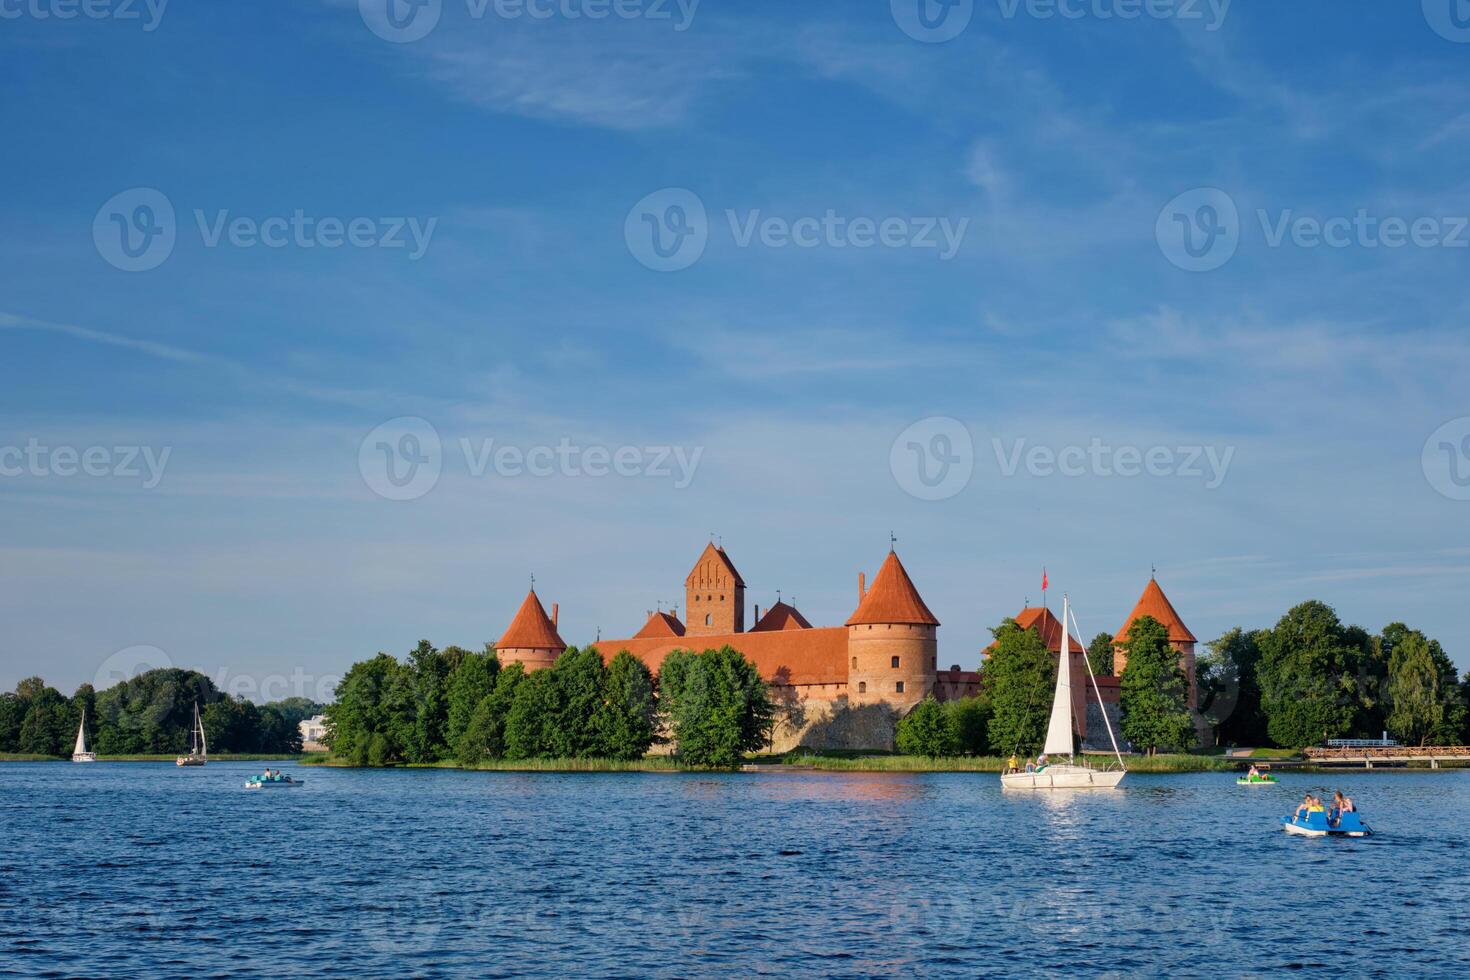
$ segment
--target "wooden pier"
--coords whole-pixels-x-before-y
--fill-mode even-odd
[[[1387,746],[1379,747],[1345,746],[1326,748],[1315,747],[1303,749],[1303,760],[1306,765],[1329,766],[1359,766],[1370,769],[1378,765],[1400,765],[1412,763],[1427,763],[1431,769],[1438,769],[1442,762],[1451,762],[1457,765],[1470,765],[1470,746]]]

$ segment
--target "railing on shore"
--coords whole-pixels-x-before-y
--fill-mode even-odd
[[[1376,764],[1420,763],[1427,762],[1433,768],[1438,768],[1440,761],[1452,760],[1470,763],[1470,746],[1409,746],[1399,745],[1374,747],[1311,747],[1303,750],[1304,759],[1310,764],[1335,765],[1362,765],[1366,768],[1371,768]]]

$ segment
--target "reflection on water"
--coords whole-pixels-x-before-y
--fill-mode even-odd
[[[0,975],[476,975],[805,975],[1273,972],[1295,966],[1319,972],[1464,975],[1470,964],[1460,922],[1470,871],[1470,773],[1285,775],[1278,787],[1240,789],[1229,775],[1131,776],[1117,792],[1002,793],[993,774],[776,773],[730,775],[461,773],[450,771],[295,770],[308,784],[289,793],[243,792],[248,766],[0,765]],[[1303,793],[1341,788],[1355,797],[1380,836],[1359,841],[1291,839],[1275,823]],[[1348,919],[1340,906],[1344,890],[1354,895]]]

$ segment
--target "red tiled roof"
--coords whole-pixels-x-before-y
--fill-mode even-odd
[[[602,640],[595,645],[606,661],[626,649],[656,672],[667,654],[677,649],[701,650],[729,645],[739,651],[756,666],[763,678],[773,683],[790,685],[846,683],[848,678],[848,631],[843,627],[819,627],[810,629],[711,635],[683,638],[641,638]]]
[[[529,592],[509,626],[497,644],[499,649],[547,649],[564,650],[566,646],[541,604],[533,589]]]
[[[762,632],[788,630],[811,629],[812,625],[804,616],[793,607],[778,600],[751,629],[751,632]]]
[[[938,626],[939,622],[925,604],[895,553],[890,551],[856,610],[847,621],[848,626],[864,624],[912,624]]]
[[[1151,578],[1134,608],[1114,637],[1116,643],[1127,640],[1129,630],[1136,619],[1145,615],[1152,617],[1166,627],[1169,640],[1173,642],[1196,642],[1196,638],[1183,622],[1155,580]]]
[[[743,580],[723,548],[717,547],[711,542],[703,552],[686,578],[685,588],[704,587],[715,584],[713,581],[700,577],[700,573],[706,569],[706,563],[712,559],[717,564],[716,575],[721,570],[729,576],[734,586],[745,587]]]
[[[646,623],[634,637],[638,638],[671,637],[681,637],[685,635],[685,626],[677,617],[665,612],[660,611],[652,614]]]
[[[1036,629],[1048,650],[1059,654],[1061,647],[1062,624],[1055,614],[1047,607],[1029,607],[1023,609],[1014,619],[1024,629]],[[1069,641],[1071,651],[1076,652],[1085,649],[1075,636],[1071,636]]]

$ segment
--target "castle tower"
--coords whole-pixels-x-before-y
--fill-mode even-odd
[[[496,655],[503,667],[520,662],[528,673],[551,666],[567,647],[557,632],[556,621],[557,605],[553,605],[553,617],[548,617],[533,588],[523,602],[511,623],[496,645]]]
[[[1114,637],[1115,645],[1123,642],[1136,619],[1146,615],[1160,622],[1167,630],[1168,642],[1180,655],[1180,665],[1185,674],[1188,686],[1187,703],[1192,708],[1199,706],[1196,677],[1196,638],[1184,623],[1152,575],[1137,603]],[[1126,651],[1119,646],[1115,648],[1114,664],[1116,675],[1121,676],[1126,666]]]
[[[934,689],[937,664],[937,621],[923,601],[894,551],[890,551],[869,588],[864,589],[860,578],[860,603],[847,622],[849,667],[848,702],[855,705],[887,703],[906,712]]]
[[[723,635],[744,632],[745,584],[724,550],[711,542],[704,550],[686,579],[685,629],[688,636]]]

